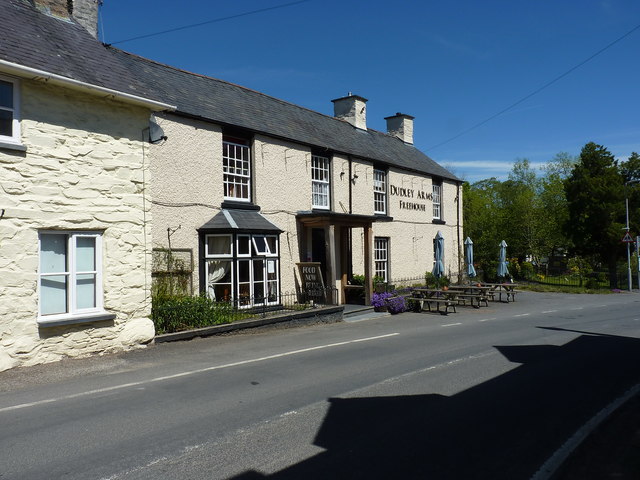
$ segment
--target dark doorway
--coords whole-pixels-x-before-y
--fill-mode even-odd
[[[321,262],[321,268],[324,284],[324,285],[328,285],[326,275],[326,255],[325,232],[323,228],[312,228],[312,243],[311,247],[312,253],[312,262]]]

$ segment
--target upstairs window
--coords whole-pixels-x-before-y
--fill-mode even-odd
[[[374,169],[373,178],[374,202],[374,214],[386,214],[386,171],[378,169]]]
[[[320,209],[329,209],[330,205],[330,181],[329,158],[315,155],[312,155],[311,171],[312,175],[312,207]]]
[[[5,77],[0,77],[0,142],[4,142],[16,144],[20,143],[19,103],[18,88],[18,82]]]
[[[224,198],[228,200],[246,201],[250,201],[251,185],[251,165],[250,148],[247,141],[235,138],[227,137],[223,137],[223,172]]]
[[[433,197],[433,220],[442,220],[442,204],[441,206],[442,183],[434,180],[432,189]]]

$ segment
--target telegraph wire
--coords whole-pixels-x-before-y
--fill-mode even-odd
[[[277,9],[283,8],[311,1],[312,0],[300,0],[296,1],[264,8],[241,13],[197,23],[186,25],[165,30],[120,40],[106,44],[109,46],[142,39],[174,32],[188,29],[219,22],[255,14]]]
[[[435,149],[452,141],[476,129],[508,111],[549,87],[590,61],[608,49],[624,39],[640,28],[640,23],[633,28],[584,60],[542,86],[503,109],[487,118],[464,130],[456,135],[446,140],[428,148],[424,151],[429,151]]]

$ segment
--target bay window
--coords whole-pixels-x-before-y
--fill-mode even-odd
[[[215,234],[205,235],[205,272],[207,293],[215,301],[232,301],[241,307],[249,307],[257,305],[273,305],[279,303],[279,263],[278,240],[277,235],[253,234]]]

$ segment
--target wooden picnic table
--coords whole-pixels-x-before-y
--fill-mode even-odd
[[[481,286],[469,284],[470,285],[457,285],[449,286],[449,290],[457,291],[458,293],[457,300],[459,304],[466,305],[467,300],[473,308],[479,308],[483,302],[488,308],[488,302],[489,298],[493,298],[492,291],[492,287],[488,286]]]
[[[451,307],[456,314],[456,309],[457,297],[459,292],[450,290],[422,288],[417,288],[412,291],[412,300],[416,301],[420,306],[420,311],[424,310],[426,304],[428,311],[432,311],[432,305],[436,305],[436,311],[441,314],[447,315]],[[444,311],[441,310],[441,305],[444,306]]]
[[[482,283],[482,285],[490,286],[494,289],[494,293],[499,295],[499,301],[502,301],[502,295],[505,294],[507,304],[511,301],[515,302],[515,297],[518,292],[516,289],[519,285],[514,283]]]

